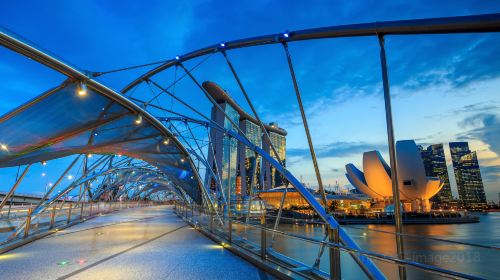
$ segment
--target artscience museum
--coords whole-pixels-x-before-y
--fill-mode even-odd
[[[398,175],[400,198],[406,211],[426,212],[431,210],[429,199],[438,193],[443,184],[439,178],[426,176],[424,165],[420,152],[416,144],[413,140],[403,140],[396,143],[396,156],[398,167]],[[351,163],[346,165],[346,175],[348,180],[356,189],[373,199],[375,203],[384,208],[392,203],[392,187],[391,170],[389,166],[382,157],[379,151],[368,151],[363,154],[363,172]]]

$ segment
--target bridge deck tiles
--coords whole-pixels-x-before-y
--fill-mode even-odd
[[[152,207],[139,209],[131,209],[95,218],[19,248],[0,256],[1,279],[239,279],[266,279],[271,277],[237,256],[217,245],[187,225],[175,215],[170,207]]]

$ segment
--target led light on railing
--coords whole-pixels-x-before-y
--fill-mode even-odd
[[[90,158],[92,157],[92,154],[88,154],[87,157]]]
[[[163,144],[168,145],[170,141],[171,140],[167,138],[163,140]]]
[[[48,165],[47,164],[47,162],[45,161],[43,161],[40,163],[44,166]]]
[[[87,87],[85,83],[84,82],[80,82],[78,85],[77,90],[78,95],[81,96],[85,96],[87,93]]]
[[[178,55],[176,56],[175,57],[176,60],[180,60],[180,58]]]
[[[67,176],[68,180],[72,180],[73,179],[73,175],[69,175]]]
[[[289,38],[289,34],[290,33],[286,32],[284,34],[283,32],[283,37],[288,38]]]
[[[224,48],[226,46],[225,42],[221,42],[220,45],[220,46]]]

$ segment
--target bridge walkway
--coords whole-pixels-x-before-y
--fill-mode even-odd
[[[98,217],[0,255],[0,279],[7,279],[204,279],[272,279],[272,277],[239,257],[226,250],[187,225],[174,214],[171,206],[160,206],[134,209],[129,209]]]

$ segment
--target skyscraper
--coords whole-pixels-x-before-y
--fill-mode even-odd
[[[467,142],[449,142],[456,181],[459,195],[461,200],[467,205],[472,205],[486,203],[486,199],[479,164],[477,158],[476,152],[471,152]]]
[[[268,132],[271,143],[273,145],[281,160],[283,165],[286,166],[286,132],[275,123],[270,123],[270,129],[268,129]],[[264,187],[267,189],[281,186],[285,183],[280,173],[272,166],[266,161],[263,166],[263,173]],[[264,151],[268,152],[273,158],[277,160],[277,158],[274,153],[265,135],[262,142]]]
[[[421,148],[421,152],[424,165],[426,173],[426,176],[433,177],[439,177],[444,186],[441,189],[435,196],[431,198],[431,201],[436,202],[448,202],[452,200],[452,196],[448,173],[443,145],[444,144],[435,144],[429,146],[425,149]]]
[[[250,149],[244,145],[240,143],[239,146],[238,156],[239,168],[239,174],[241,178],[241,191],[244,196],[250,194],[250,186],[252,182],[256,187],[261,185],[260,179],[261,167],[262,158],[258,156],[256,157],[255,153]],[[243,131],[250,142],[259,147],[262,147],[262,132],[260,126],[248,119],[244,119],[240,121],[240,129]]]
[[[215,129],[210,129],[210,142],[208,152],[208,163],[214,172],[219,174],[221,186],[225,197],[235,201],[236,198],[236,186],[237,164],[237,160],[238,144],[236,140],[225,135],[222,131]],[[226,102],[220,102],[218,103],[224,112],[223,112],[214,106],[211,113],[211,118],[213,121],[227,129],[236,130],[231,122],[238,124],[239,120],[239,114],[231,105]],[[210,176],[208,172],[206,176]]]
[[[210,165],[214,168],[218,166],[222,171],[222,175],[223,187],[228,184],[226,179],[229,175],[229,183],[232,189],[231,192],[233,199],[250,194],[250,185],[253,181],[254,186],[258,189],[265,189],[282,185],[281,175],[273,169],[267,161],[263,161],[261,157],[256,155],[251,149],[233,139],[226,139],[221,132],[215,129],[211,129],[210,136],[210,140],[213,145],[215,152],[213,157],[209,152],[209,159]],[[268,152],[273,156],[269,144],[264,143],[264,139],[261,127],[256,119],[247,113],[222,89],[217,84],[208,81],[203,83],[203,86],[212,97],[224,110],[234,123],[238,124],[239,128],[250,142]],[[286,138],[287,132],[273,123],[264,126],[269,135],[273,144],[278,152],[282,160],[285,160]],[[217,108],[212,107],[212,120],[227,129],[237,130]],[[217,166],[213,165],[217,162]]]

